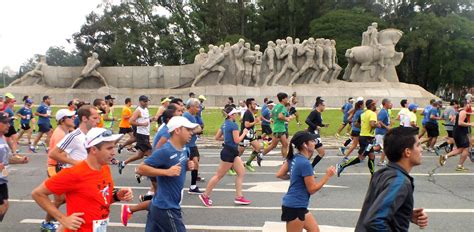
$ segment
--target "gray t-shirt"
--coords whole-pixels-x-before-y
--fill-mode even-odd
[[[5,141],[3,137],[4,136],[0,137],[0,163],[4,163],[3,164],[6,168],[9,164],[9,161],[11,154],[10,150],[7,143]],[[0,184],[4,184],[8,182],[7,177],[8,176],[3,176],[2,172],[0,170]]]
[[[445,129],[448,131],[452,131],[453,129],[454,124],[455,123],[451,122],[450,117],[455,116],[456,114],[456,112],[454,108],[452,107],[448,107],[443,113],[443,118],[445,122]]]

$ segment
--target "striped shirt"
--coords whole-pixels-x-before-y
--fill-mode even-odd
[[[57,145],[58,148],[63,151],[67,153],[68,157],[75,160],[84,160],[87,158],[87,154],[88,154],[86,149],[85,144],[86,135],[78,128],[77,129],[70,133],[65,136]],[[68,164],[65,164],[64,167],[70,167],[73,165]]]

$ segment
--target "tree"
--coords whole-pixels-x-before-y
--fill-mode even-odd
[[[84,63],[81,56],[75,50],[71,52],[65,51],[64,47],[51,46],[46,52],[46,60],[48,65],[55,66],[82,66]]]

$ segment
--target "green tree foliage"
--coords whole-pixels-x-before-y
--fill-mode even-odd
[[[81,56],[79,55],[77,51],[74,51],[70,52],[66,51],[64,47],[51,46],[46,52],[46,60],[48,65],[55,66],[82,66],[84,63]]]

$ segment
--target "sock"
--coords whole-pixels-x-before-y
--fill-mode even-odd
[[[191,172],[191,186],[195,186],[197,181],[198,174],[198,170],[194,170],[192,171]],[[194,189],[193,187],[192,189]]]
[[[350,159],[349,160],[342,164],[341,163],[341,167],[345,168],[346,167],[354,165],[358,163],[360,163],[360,159],[358,157],[354,157]]]
[[[446,142],[442,143],[440,146],[439,144],[439,148],[444,148],[442,147],[448,146],[448,142]]]
[[[347,139],[344,143],[344,147],[347,147],[352,141],[352,139],[348,138],[350,139]]]
[[[252,164],[251,163],[255,158],[258,154],[258,152],[254,151],[253,151],[248,159],[246,163],[248,165]]]
[[[374,167],[375,167],[374,163],[374,159],[369,159],[368,162],[368,167],[371,174],[372,176],[374,173]]]
[[[152,197],[155,193],[151,191],[149,191],[145,194],[147,195],[151,195]]]
[[[312,164],[313,169],[319,162],[322,158],[322,157],[318,155],[313,159]]]

